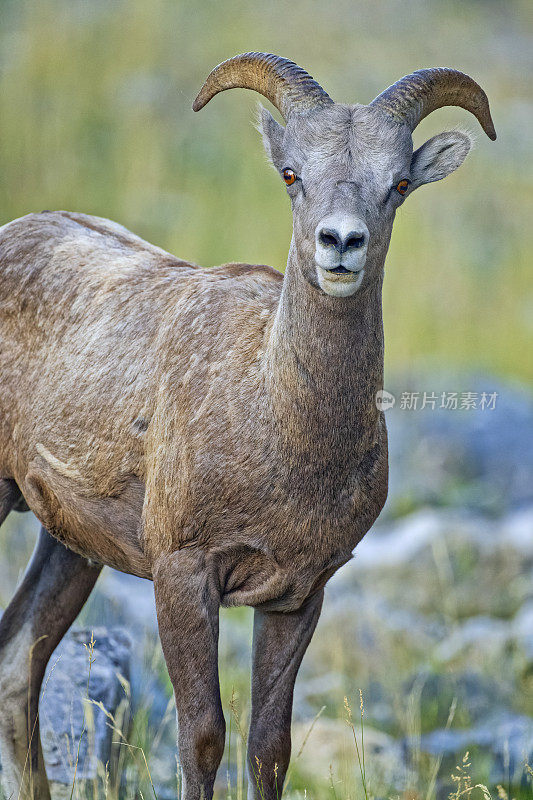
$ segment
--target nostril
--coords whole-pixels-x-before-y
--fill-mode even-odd
[[[339,236],[334,230],[323,229],[319,234],[318,239],[321,244],[326,247],[333,247],[341,250],[341,241]]]
[[[364,246],[366,239],[365,235],[351,234],[347,239],[344,246],[345,250],[354,249],[360,248]]]

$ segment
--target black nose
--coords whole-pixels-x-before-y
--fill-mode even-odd
[[[343,239],[338,231],[332,228],[323,228],[318,235],[319,242],[325,247],[332,247],[339,251],[340,254],[352,249],[357,249],[363,247],[366,243],[366,234],[362,232],[354,231],[349,232]]]

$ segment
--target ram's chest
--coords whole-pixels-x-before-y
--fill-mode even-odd
[[[174,506],[178,514],[175,529],[180,531],[177,547],[202,547],[215,562],[224,603],[258,605],[266,603],[278,608],[297,607],[308,596],[322,586],[335,571],[351,557],[351,552],[373,523],[382,508],[386,496],[387,478],[386,446],[380,443],[357,464],[339,468],[339,463],[317,463],[307,456],[292,462],[268,449],[268,443],[256,438],[254,449],[235,451],[231,458],[212,447],[188,455],[188,476],[181,501],[177,497]]]
[[[286,553],[287,557],[312,541],[314,551],[324,542],[325,547],[333,546],[351,551],[364,534],[381,509],[386,495],[386,469],[379,462],[376,469],[362,476],[358,469],[336,485],[326,473],[315,472],[306,474],[277,473],[272,470],[243,471],[231,482],[227,470],[210,483],[210,490],[204,481],[207,474],[188,493],[193,505],[193,517],[204,517],[209,512],[205,533],[208,539],[228,535],[235,531],[247,530],[251,537],[263,540],[279,553]],[[214,499],[208,504],[204,503],[209,491]]]
[[[267,606],[280,610],[296,609],[312,594],[323,587],[336,570],[351,558],[352,550],[364,535],[380,511],[384,498],[379,488],[367,495],[360,487],[352,494],[343,491],[334,503],[331,498],[291,492],[287,486],[272,484],[263,487],[253,484],[242,487],[242,495],[226,495],[214,515],[206,518],[200,495],[186,531],[191,538],[184,546],[205,548],[217,574],[223,605],[240,605]]]

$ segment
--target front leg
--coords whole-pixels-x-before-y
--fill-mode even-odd
[[[225,739],[225,724],[220,698],[218,668],[218,629],[219,593],[205,562],[205,556],[194,549],[183,549],[177,552],[159,557],[154,568],[154,586],[159,629],[163,651],[174,691],[178,718],[178,749],[183,781],[181,794],[182,800],[211,800],[213,793],[213,785],[218,767],[223,754]]]
[[[296,675],[319,618],[323,597],[322,589],[306,601],[300,609],[290,613],[256,610],[254,618],[252,681],[252,707],[248,743],[249,800],[279,800],[291,753],[291,725],[293,692]]]

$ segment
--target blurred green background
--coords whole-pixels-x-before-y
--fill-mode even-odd
[[[387,367],[401,371],[417,362],[471,368],[524,379],[533,377],[533,290],[529,268],[533,239],[532,99],[533,7],[530,1],[363,0],[268,2],[254,0],[181,2],[174,0],[3,0],[0,4],[0,219],[2,223],[34,210],[65,208],[112,218],[177,255],[206,265],[239,260],[285,266],[291,227],[289,205],[278,177],[266,164],[260,140],[253,126],[258,96],[237,90],[217,98],[198,116],[191,111],[191,102],[208,72],[218,62],[238,52],[255,49],[276,52],[303,64],[336,100],[367,102],[393,81],[416,68],[449,65],[473,75],[488,92],[498,133],[496,144],[485,138],[475,119],[460,109],[442,109],[425,120],[414,133],[417,145],[446,127],[467,126],[477,136],[477,147],[457,174],[417,192],[399,212],[388,260],[385,293]]]

